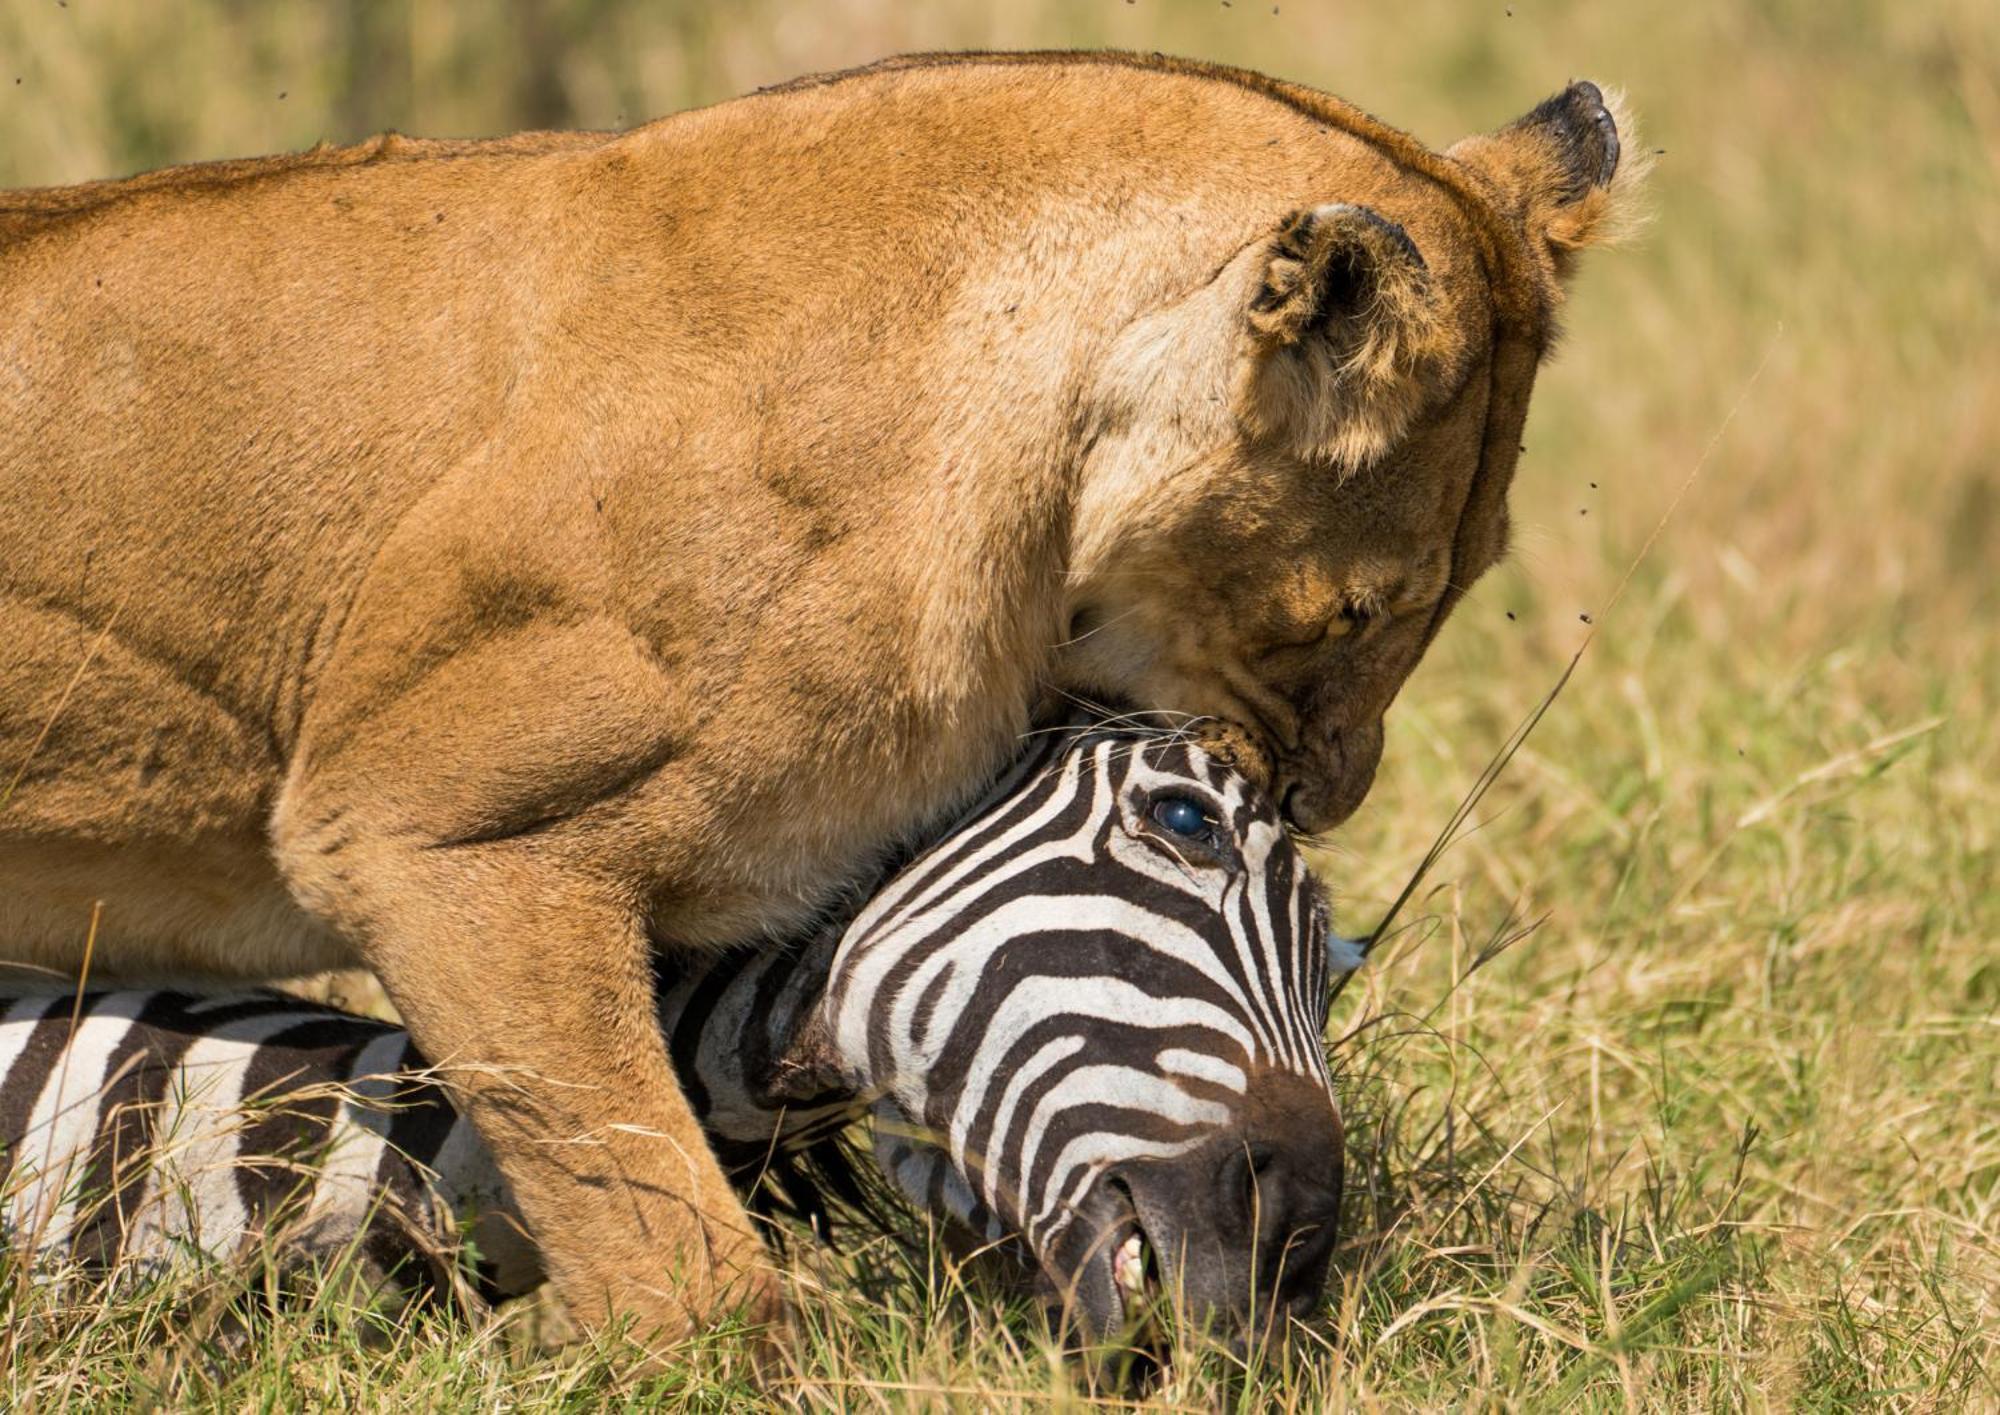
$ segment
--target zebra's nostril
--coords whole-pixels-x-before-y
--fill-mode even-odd
[[[1218,1167],[1216,1184],[1220,1210],[1238,1223],[1246,1232],[1258,1226],[1262,1211],[1271,1198],[1261,1190],[1274,1179],[1279,1157],[1275,1146],[1260,1142],[1230,1145],[1222,1155]]]

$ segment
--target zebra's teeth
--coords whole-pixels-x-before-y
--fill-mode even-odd
[[[1145,1265],[1143,1236],[1135,1231],[1120,1247],[1114,1256],[1114,1280],[1122,1291],[1133,1299],[1143,1299],[1145,1290]]]

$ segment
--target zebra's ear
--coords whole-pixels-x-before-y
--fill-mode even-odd
[[[773,1059],[763,1083],[768,1100],[786,1102],[805,1102],[814,1100],[844,1084],[835,1052],[832,1023],[822,1010],[811,1010],[788,1046]]]

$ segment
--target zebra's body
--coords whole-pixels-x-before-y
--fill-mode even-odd
[[[660,1020],[686,1091],[725,1164],[748,1181],[778,1148],[810,1144],[873,1107],[877,1165],[908,1199],[990,1236],[1021,1236],[1051,1287],[1094,1328],[1114,1326],[1142,1294],[1141,1267],[1168,1278],[1206,1311],[1241,1315],[1252,1290],[1317,1293],[1338,1196],[1339,1127],[1321,1046],[1330,944],[1319,894],[1267,801],[1240,776],[1189,745],[1100,731],[1047,738],[932,848],[901,869],[850,922],[801,941],[733,954],[660,980]],[[493,1165],[399,1030],[273,994],[200,999],[169,992],[87,994],[75,1041],[64,1046],[73,997],[13,1003],[0,1024],[0,1138],[13,1169],[5,1210],[14,1239],[102,1264],[115,1256],[155,1266],[176,1243],[218,1256],[243,1245],[277,1212],[308,1252],[362,1242],[381,1264],[441,1245],[456,1224],[472,1223],[492,1293],[516,1292],[540,1272]],[[1307,1155],[1330,1186],[1292,1183],[1275,1219],[1230,1235],[1203,1227],[1217,1212],[1209,1170],[1276,1142]],[[148,1170],[140,1145],[178,1127],[196,1132],[220,1176],[191,1187],[185,1167]],[[1294,1221],[1317,1235],[1289,1282],[1227,1257],[1230,1243],[1292,1249]],[[1159,1183],[1193,1160],[1204,1174],[1185,1194]],[[316,1153],[340,1182],[281,1167]],[[207,1086],[219,1102],[213,1119],[179,1098]],[[1203,822],[1200,832],[1176,833],[1162,819]]]
[[[131,989],[23,997],[0,1002],[0,1239],[97,1274],[118,1265],[154,1273],[186,1260],[220,1260],[266,1243],[287,1262],[316,1262],[352,1250],[372,1272],[430,1289],[456,1270],[461,1237],[472,1239],[478,1292],[489,1300],[521,1295],[543,1280],[540,1260],[497,1165],[407,1033],[396,1026],[271,991],[210,995]],[[853,1116],[852,1096],[836,1094],[802,1107],[771,1091],[767,1079],[822,987],[836,935],[826,934],[802,947],[733,954],[660,983],[660,1021],[693,1104],[726,1166],[750,1189],[775,1149],[807,1146]]]
[[[461,1223],[474,1239],[489,1296],[525,1291],[540,1280],[540,1258],[522,1233],[503,1180],[469,1124],[451,1107],[402,1029],[271,992],[202,996],[164,990],[118,990],[15,998],[0,1011],[0,1222],[9,1244],[96,1274],[119,1265],[153,1273],[195,1260],[228,1258],[267,1242],[288,1261],[325,1257],[351,1249],[366,1266],[430,1285],[446,1274]]]

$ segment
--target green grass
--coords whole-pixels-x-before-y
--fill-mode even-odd
[[[1392,715],[1389,755],[1371,803],[1322,856],[1348,931],[1372,927],[1497,747],[1549,689],[1595,619],[1594,637],[1568,687],[1420,891],[1397,934],[1335,1009],[1350,1135],[1350,1241],[1322,1320],[1279,1362],[1246,1372],[1215,1353],[1184,1352],[1160,1404],[1196,1407],[2000,1408],[2000,505],[2000,85],[2000,14],[1965,3],[1462,4],[1198,3],[762,3],[732,9],[547,0],[557,39],[531,46],[521,6],[382,7],[353,27],[333,8],[194,1],[160,12],[76,1],[0,13],[0,141],[0,182],[62,180],[398,126],[424,132],[501,130],[531,113],[602,125],[897,49],[956,44],[1116,43],[1234,59],[1336,89],[1439,142],[1505,120],[1575,74],[1626,86],[1661,157],[1652,227],[1634,248],[1595,259],[1573,298],[1568,344],[1542,378],[1515,495],[1521,550],[1469,598]],[[0,1404],[418,1408],[633,1403],[1031,1406],[1090,1398],[1016,1307],[944,1281],[884,1244],[797,1270],[798,1345],[758,1378],[745,1342],[721,1334],[640,1377],[614,1344],[540,1350],[525,1312],[488,1327],[448,1315],[383,1325],[325,1303],[265,1320],[219,1355],[228,1278],[88,1302],[1,1282]]]

